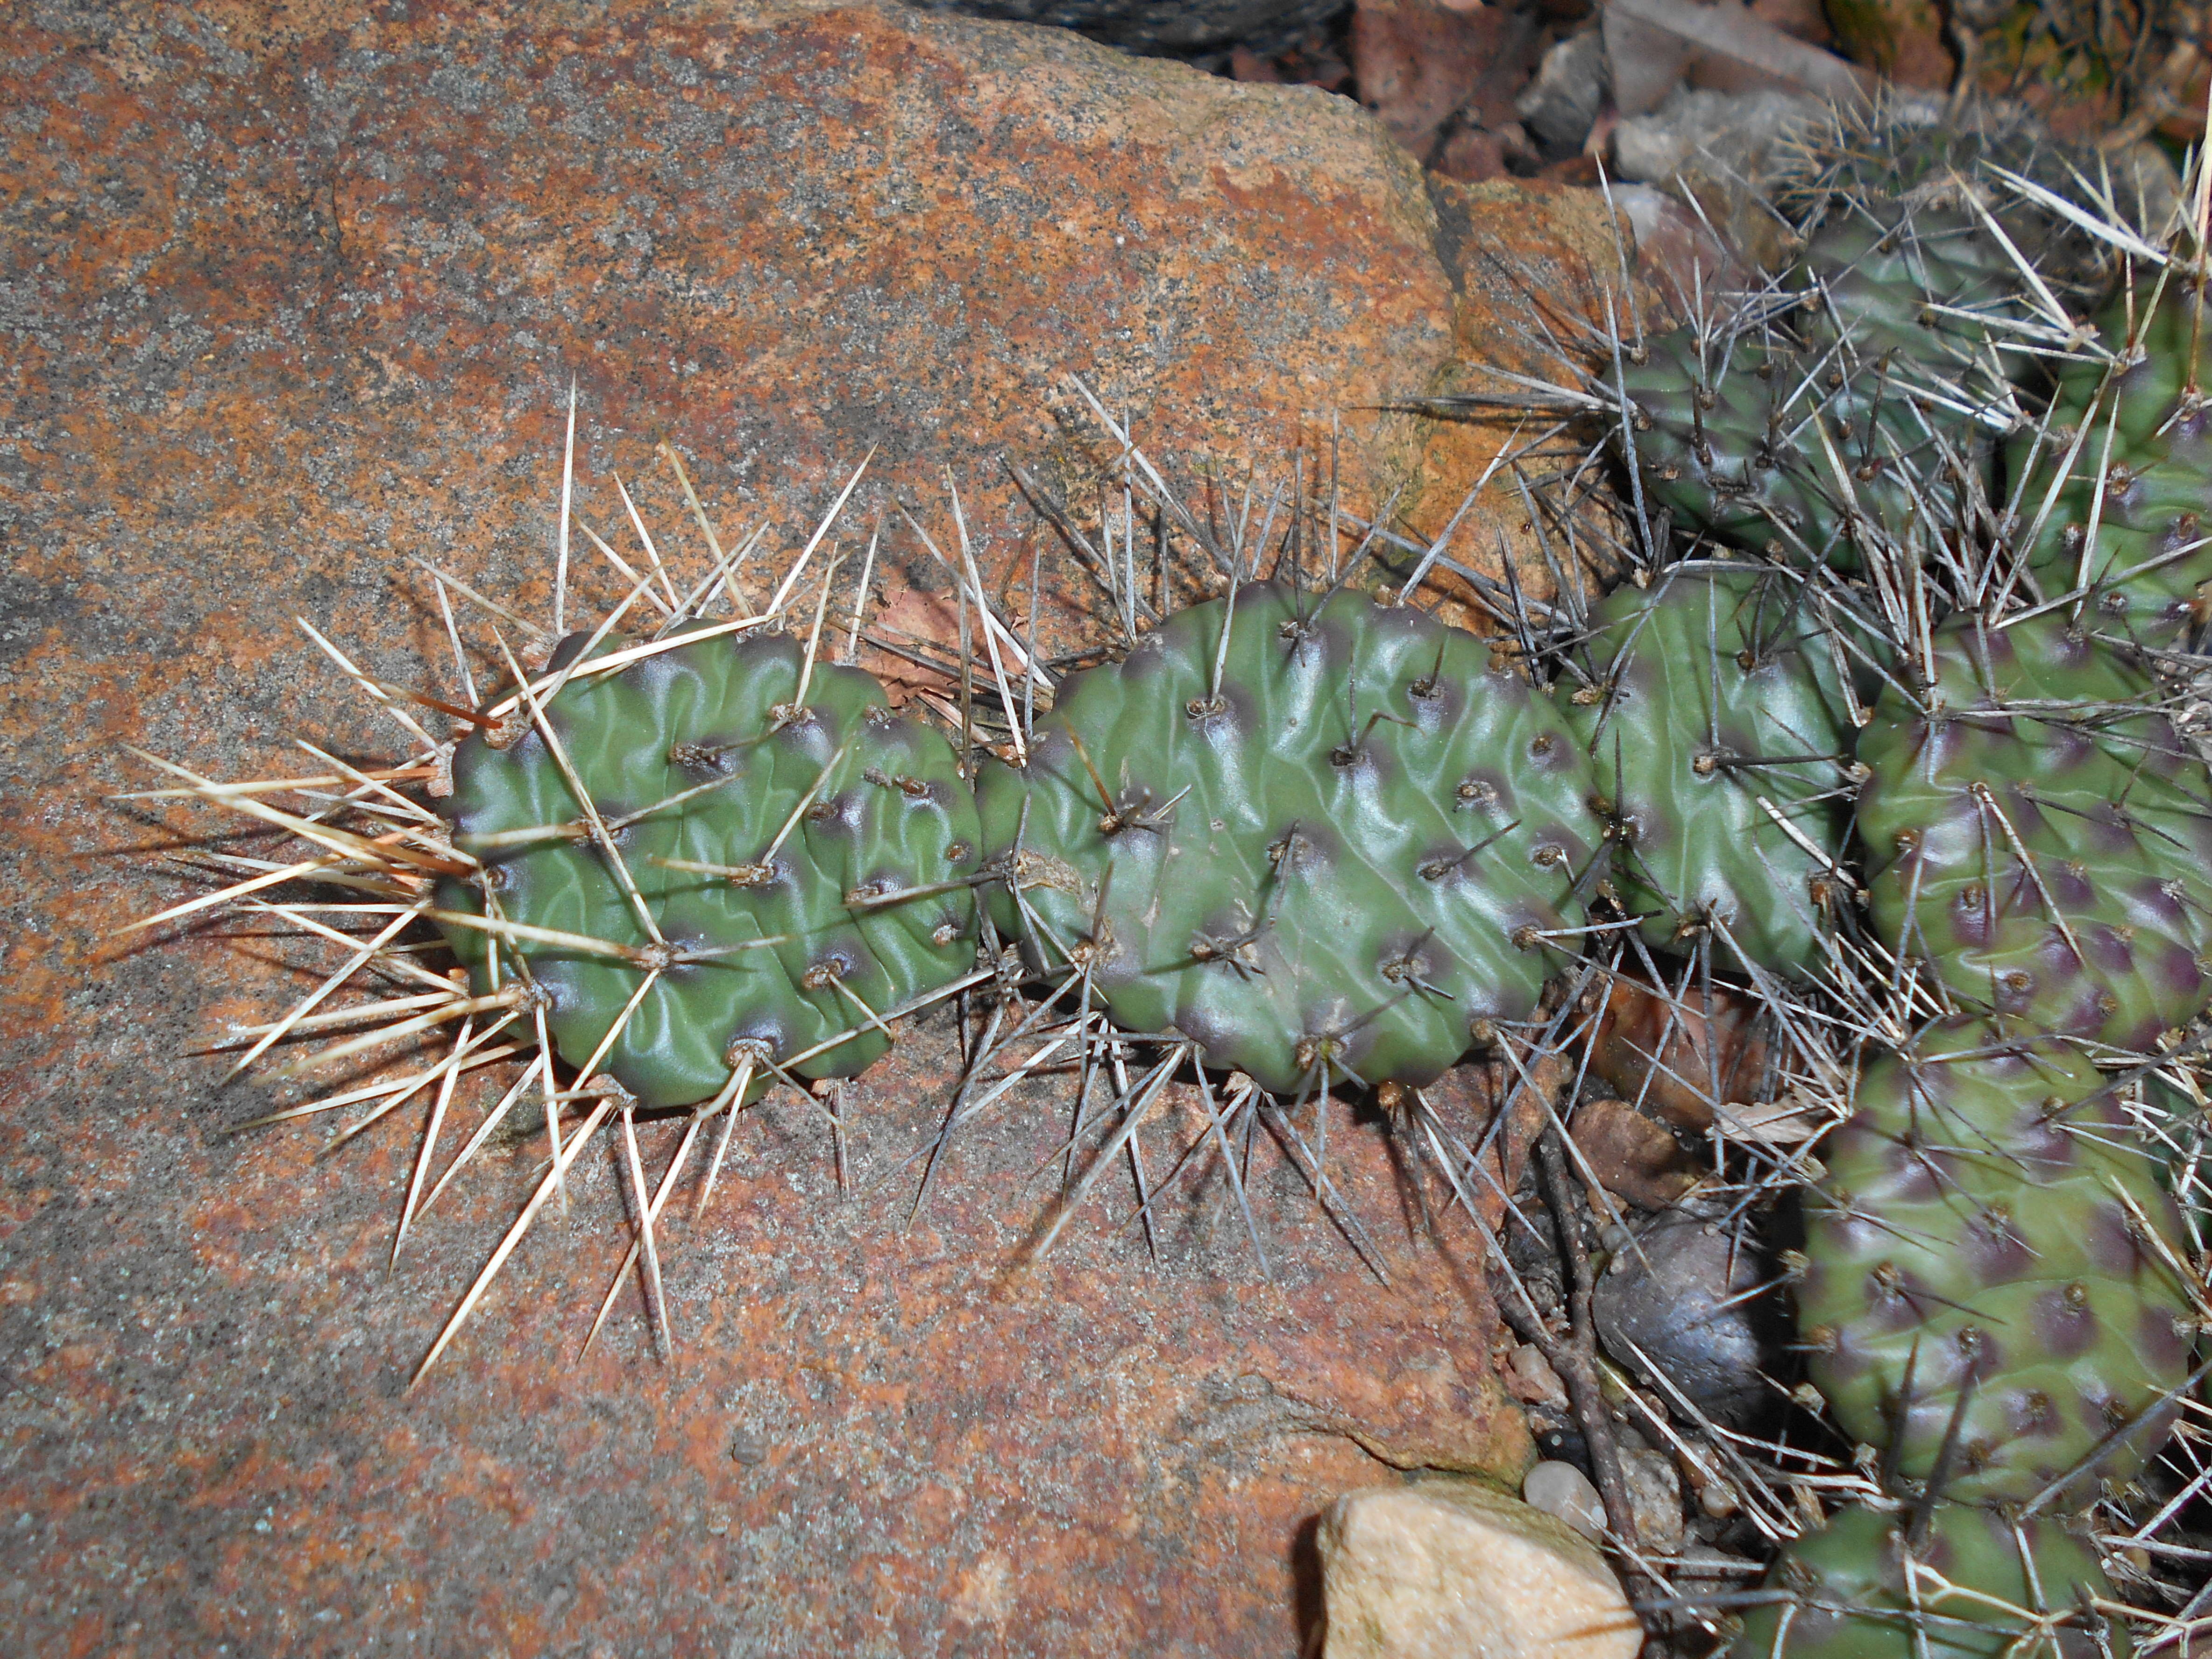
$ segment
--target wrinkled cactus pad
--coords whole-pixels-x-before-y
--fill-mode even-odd
[[[1894,1468],[1911,1480],[1930,1480],[1956,1414],[1956,1440],[1941,1473],[1942,1495],[1963,1500],[2024,1502],[2069,1476],[2085,1499],[2101,1479],[2128,1480],[2160,1443],[2174,1408],[2164,1397],[2186,1376],[2194,1335],[2185,1233],[2154,1158],[2094,1066],[2067,1043],[2007,1037],[1987,1021],[1963,1020],[1931,1029],[1911,1054],[1886,1053],[1861,1073],[1855,1114],[1826,1145],[1828,1181],[1806,1194],[1808,1271],[1796,1297],[1810,1375],[1848,1435],[1887,1449]]]
[[[2155,684],[2136,662],[2051,611],[2003,628],[1962,613],[1934,631],[1931,683],[1892,685],[1859,738],[1858,757],[1870,772],[1857,807],[1876,933],[1887,946],[1923,961],[1961,1007],[2015,1018],[2027,1029],[2092,1036],[2142,1052],[2204,1008],[2212,988],[2212,776],[2154,708]]]
[[[1769,1575],[1769,1587],[1790,1592],[1792,1599],[1756,1607],[1746,1616],[1744,1632],[1730,1650],[1734,1659],[2122,1659],[2133,1650],[2124,1626],[2087,1608],[2086,1596],[2112,1599],[2114,1592],[2091,1547],[2047,1517],[2014,1522],[1994,1510],[1946,1503],[1935,1507],[1925,1537],[1909,1551],[1913,1583],[1907,1585],[1907,1515],[1850,1509],[1789,1545]]]
[[[977,788],[988,860],[1006,878],[991,897],[994,917],[1044,968],[1079,967],[1124,1030],[1186,1034],[1212,1066],[1241,1068],[1270,1090],[1293,1094],[1340,1078],[1425,1083],[1454,1062],[1490,1022],[1528,1018],[1545,979],[1574,952],[1584,912],[1577,888],[1601,842],[1586,757],[1551,703],[1508,658],[1408,605],[1383,606],[1356,591],[1322,597],[1258,582],[1173,616],[1117,663],[1073,676],[1036,730],[1025,769],[987,763]]]
[[[1656,948],[1678,951],[1710,937],[1717,964],[1736,970],[1745,958],[1771,972],[1810,975],[1825,959],[1820,937],[1833,904],[1853,887],[1833,874],[1849,850],[1852,726],[1849,651],[1800,580],[1774,568],[1697,562],[1667,567],[1645,590],[1624,586],[1599,604],[1554,690],[1568,722],[1591,757],[1613,840],[1611,878],[1622,905],[1643,916],[1643,935]]]
[[[808,674],[800,646],[788,638],[721,636],[646,657],[615,672],[576,672],[544,702],[544,732],[532,720],[503,749],[473,735],[457,750],[448,812],[456,846],[484,863],[480,883],[445,884],[444,906],[613,947],[611,951],[523,933],[498,936],[453,921],[444,931],[482,990],[490,984],[495,950],[503,980],[522,971],[548,998],[546,1021],[563,1059],[585,1065],[649,975],[653,982],[599,1067],[651,1107],[693,1103],[715,1096],[748,1052],[815,1078],[856,1074],[889,1046],[875,1018],[973,967],[975,898],[964,881],[978,868],[980,840],[972,799],[945,738],[892,711],[872,675],[817,661]],[[553,661],[557,672],[586,641],[572,635]],[[623,643],[611,636],[592,654],[611,655]]]

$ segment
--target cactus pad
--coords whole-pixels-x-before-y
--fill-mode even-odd
[[[1425,1083],[1457,1059],[1488,1021],[1527,1018],[1544,981],[1575,947],[1548,937],[1583,920],[1577,887],[1600,841],[1586,757],[1549,701],[1506,658],[1409,606],[1383,607],[1355,591],[1319,599],[1277,584],[1253,584],[1173,616],[1119,663],[1074,676],[1037,728],[1025,769],[987,763],[978,790],[988,858],[1009,880],[992,898],[994,917],[1043,966],[1084,966],[1119,1024],[1133,1031],[1180,1030],[1200,1045],[1207,1065],[1242,1069],[1270,1089],[1291,1094],[1340,1077]]]
[[[2212,993],[2212,776],[2154,708],[2154,684],[2140,665],[2051,612],[2002,629],[1962,614],[1934,632],[1932,684],[1921,691],[1893,684],[1859,738],[1858,757],[1870,770],[1856,817],[1867,853],[1874,924],[1885,944],[1925,960],[1962,1007],[2016,1017],[2034,1029],[2100,1038],[2121,1047],[2149,1051],[2161,1031],[2195,1017]]]
[[[1885,1054],[1861,1074],[1856,1113],[1827,1145],[1828,1182],[1806,1197],[1808,1273],[1797,1296],[1810,1372],[1847,1434],[1887,1449],[1896,1469],[1916,1481],[1933,1479],[1955,1414],[1957,1439],[1941,1472],[1942,1495],[1964,1500],[2023,1502],[2069,1476],[2091,1498],[2098,1478],[2129,1479],[2156,1448],[2172,1409],[2163,1396],[2187,1375],[2193,1303],[2183,1267],[2186,1238],[2152,1157],[2092,1065],[2068,1046],[2050,1041],[2007,1041],[1986,1021],[1957,1021],[1926,1033],[1914,1054]]]
[[[1623,365],[1628,428],[1650,495],[1686,523],[1741,549],[1781,551],[1854,569],[1862,525],[1871,520],[1889,538],[1951,526],[1959,478],[1978,471],[2019,415],[2006,368],[1990,346],[2021,307],[2005,257],[1972,220],[1953,208],[1906,211],[1893,202],[1857,206],[1820,229],[1790,283],[1725,322],[1698,322],[1650,339],[1644,360]]]
[[[1936,1506],[1926,1535],[1911,1552],[1912,1585],[1907,1586],[1906,1516],[1847,1510],[1789,1546],[1770,1574],[1770,1585],[1790,1591],[1793,1600],[1754,1608],[1731,1652],[1735,1659],[2122,1659],[2132,1650],[2125,1628],[2087,1608],[2077,1594],[2111,1599],[2114,1594],[2093,1549],[2047,1518],[2014,1522],[1991,1510],[1948,1504]]]
[[[2118,361],[2108,364],[2093,356],[2074,362],[2059,381],[2047,433],[2014,440],[2014,465],[2028,472],[2017,510],[2029,524],[2043,526],[2029,554],[2032,570],[2046,594],[2088,590],[2091,626],[2154,648],[2184,647],[2212,597],[2212,408],[2207,407],[2200,378],[2206,349],[2203,294],[2176,279],[2154,305],[2149,294],[2125,297],[2106,315],[2102,333]]]
[[[604,942],[608,951],[447,921],[444,931],[482,989],[522,969],[549,999],[546,1022],[563,1058],[584,1065],[651,974],[653,981],[599,1067],[652,1107],[696,1103],[723,1089],[749,1041],[757,1054],[811,1078],[854,1075],[889,1046],[877,1018],[972,967],[974,896],[962,882],[979,864],[977,820],[952,747],[942,736],[890,711],[875,678],[854,668],[805,664],[791,639],[723,636],[645,658],[616,673],[575,672],[544,705],[544,732],[533,722],[504,750],[473,735],[456,752],[449,813],[456,846],[484,863],[479,884],[447,884],[441,899],[449,911],[495,915],[523,928]],[[557,672],[585,641],[573,635],[554,661]]]
[[[1769,970],[1809,975],[1824,959],[1820,933],[1849,836],[1848,774],[1854,732],[1843,649],[1810,614],[1804,584],[1782,571],[1747,566],[1676,564],[1662,572],[1647,591],[1625,586],[1594,608],[1571,673],[1556,687],[1566,719],[1591,757],[1614,843],[1611,876],[1623,905],[1644,915],[1643,934],[1655,948],[1673,949],[1722,928],[1715,960],[1733,969],[1741,957]]]

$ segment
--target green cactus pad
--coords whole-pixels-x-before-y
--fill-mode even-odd
[[[2099,1479],[2130,1479],[2162,1439],[2173,1409],[2164,1398],[2188,1373],[2193,1302],[2183,1270],[2187,1239],[2153,1158],[2092,1064],[2059,1042],[2005,1039],[1988,1021],[1965,1020],[1931,1029],[1911,1055],[1885,1054],[1861,1073],[1855,1112],[1823,1151],[1829,1178],[1805,1198],[1808,1268],[1796,1297],[1810,1375],[1847,1434],[1887,1449],[1895,1469],[1913,1480],[1930,1480],[1956,1412],[1957,1441],[1942,1473],[1942,1495],[1968,1502],[2026,1501],[2072,1474],[2074,1498],[2093,1498]]]
[[[1625,363],[1621,380],[1632,408],[1623,442],[1633,442],[1648,495],[1685,523],[1735,547],[1800,556],[1850,569],[1859,565],[1861,523],[1871,521],[1892,538],[1951,529],[1959,477],[1985,467],[1995,441],[2019,420],[2006,363],[1990,347],[2021,307],[2008,264],[1977,222],[1955,209],[1907,210],[1881,202],[1843,213],[1818,232],[1790,283],[1726,325],[1696,324],[1651,338],[1642,361]]]
[[[645,980],[655,952],[638,907],[651,915],[672,954],[599,1067],[648,1106],[690,1104],[714,1096],[732,1077],[732,1044],[750,1041],[778,1063],[833,1042],[795,1066],[807,1078],[854,1075],[889,1046],[872,1018],[948,982],[974,964],[975,898],[964,884],[877,903],[870,901],[969,878],[980,864],[978,822],[953,749],[944,737],[890,710],[880,684],[863,671],[817,663],[800,696],[804,655],[789,638],[720,636],[646,658],[617,672],[574,675],[545,704],[545,721],[621,854],[636,902],[586,824],[578,792],[534,723],[504,750],[473,735],[456,751],[449,815],[456,845],[486,864],[481,885],[445,884],[445,908],[483,915],[488,896],[506,921],[644,952],[637,960],[448,923],[444,930],[481,991],[519,965],[550,998],[546,1021],[563,1059],[585,1064]],[[724,866],[736,877],[668,867],[662,859]],[[554,663],[568,664],[584,641],[572,635]]]
[[[1641,931],[1653,947],[1676,950],[1721,925],[1728,941],[1715,940],[1716,960],[1733,969],[1741,956],[1771,971],[1808,976],[1825,960],[1820,934],[1836,892],[1832,875],[1848,849],[1853,724],[1844,647],[1812,617],[1803,582],[1770,568],[1686,562],[1667,568],[1646,591],[1626,586],[1599,603],[1555,692],[1568,722],[1591,757],[1614,843],[1611,877],[1623,905],[1645,916]]]
[[[988,858],[1009,880],[992,896],[993,915],[1042,968],[1085,965],[1117,1023],[1133,1032],[1179,1030],[1200,1045],[1206,1064],[1243,1070],[1267,1088],[1290,1094],[1347,1073],[1370,1082],[1431,1080],[1459,1057],[1486,1021],[1527,1018],[1546,977],[1574,952],[1576,940],[1544,938],[1583,921],[1576,888],[1601,842],[1586,758],[1550,702],[1503,656],[1410,606],[1383,607],[1354,591],[1320,599],[1275,584],[1249,584],[1225,599],[1187,608],[1146,636],[1122,662],[1074,676],[1037,729],[1025,769],[987,763],[977,789]]]
[[[1856,811],[1872,895],[1872,922],[1884,945],[1924,961],[1962,1009],[2014,1016],[2030,1029],[2087,1036],[2142,1051],[2203,1009],[2212,992],[2212,776],[2151,705],[2155,687],[2139,665],[2051,612],[2002,629],[1963,614],[1934,630],[1932,684],[1923,690],[1893,684],[1860,736],[1857,755],[1869,772]]]
[[[2207,347],[2203,295],[2176,280],[2154,306],[2149,292],[2123,298],[2102,319],[2105,343],[2122,361],[2110,368],[2093,357],[2074,362],[2060,380],[2045,434],[2023,434],[2012,444],[2011,465],[2028,475],[2018,495],[2021,519],[2042,528],[2028,554],[2032,571],[2045,594],[2089,590],[2084,619],[2097,630],[2160,649],[2182,647],[2212,602],[2212,410],[2204,400],[2201,374]]]
[[[1843,339],[1856,362],[1929,378],[1927,385],[1975,386],[1984,428],[2007,416],[2012,374],[1990,374],[1991,363],[2025,368],[2019,325],[2033,316],[2015,264],[1972,210],[1964,206],[1861,199],[1834,212],[1810,241],[1793,279],[1796,287],[1819,295],[1803,331],[1808,341],[1825,349]]]
[[[1908,1588],[1904,1516],[1862,1509],[1846,1510],[1789,1546],[1769,1574],[1768,1586],[1790,1597],[1754,1608],[1731,1652],[1734,1659],[2123,1659],[2133,1650],[2124,1626],[2087,1609],[2085,1597],[2112,1599],[2114,1592],[2092,1548],[2047,1518],[2015,1522],[1992,1510],[1945,1503],[1934,1510],[1925,1538],[1911,1552],[1914,1583]]]

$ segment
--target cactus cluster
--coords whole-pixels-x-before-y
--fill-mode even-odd
[[[2092,1557],[2054,1522],[2134,1479],[2166,1437],[2190,1366],[2202,1296],[2164,1167],[2096,1056],[2155,1060],[2212,1002],[2212,775],[2168,720],[2154,657],[2185,647],[2212,573],[2212,542],[2200,533],[2212,459],[2203,448],[2201,294],[2179,268],[2127,285],[2096,331],[2051,330],[2052,287],[2032,288],[2020,247],[2051,223],[2037,204],[1992,211],[1989,178],[1954,165],[1948,180],[1830,177],[1800,264],[1745,305],[1653,340],[1642,363],[1614,369],[1615,452],[1678,523],[1837,590],[1818,567],[1855,574],[1895,647],[1849,746],[1859,785],[1847,834],[1808,839],[1863,883],[1855,913],[1832,917],[1831,964],[1873,957],[1946,1016],[1915,1032],[1909,1015],[1858,1071],[1849,1119],[1823,1146],[1829,1178],[1808,1194],[1800,1338],[1834,1422],[1869,1449],[1905,1510],[1850,1510],[1786,1551],[1736,1652],[1765,1659],[2010,1651],[2021,1641],[2084,1652],[2124,1640],[2081,1602],[2109,1590]],[[1727,676],[1719,640],[1674,677]],[[1802,871],[1768,899],[1769,913],[1802,912]]]

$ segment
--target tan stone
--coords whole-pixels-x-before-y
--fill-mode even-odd
[[[1325,1514],[1319,1530],[1328,1619],[1327,1659],[1630,1659],[1641,1647],[1642,1631],[1616,1580],[1596,1549],[1557,1519],[1474,1482],[1431,1481],[1414,1487],[1375,1488],[1343,1497]]]

